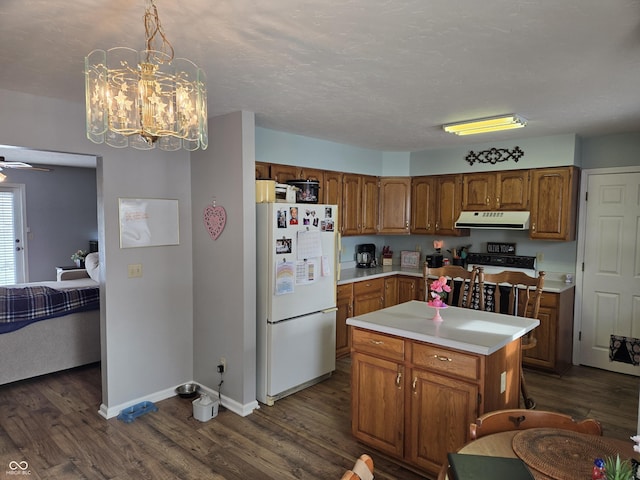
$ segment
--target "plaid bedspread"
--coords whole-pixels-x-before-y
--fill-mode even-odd
[[[33,322],[66,315],[72,313],[83,311],[99,309],[99,288],[92,287],[70,290],[59,290],[45,286],[30,286],[32,287],[14,288],[0,287],[0,333],[7,333],[21,328]]]

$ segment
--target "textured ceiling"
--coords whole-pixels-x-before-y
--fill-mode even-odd
[[[164,29],[178,57],[186,57],[198,64],[208,75],[209,116],[240,110],[255,111],[258,126],[384,151],[413,151],[516,138],[571,133],[586,136],[640,130],[640,0],[264,0],[155,0]],[[0,9],[0,88],[84,102],[83,57],[94,48],[128,47],[144,48],[143,0],[1,0]],[[458,138],[441,130],[442,123],[515,112],[530,120],[527,128],[506,133]]]

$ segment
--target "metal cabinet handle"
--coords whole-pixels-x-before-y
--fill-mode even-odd
[[[500,197],[496,197],[496,204],[499,208],[500,204]]]
[[[405,228],[409,228],[409,222],[408,219],[405,223]]]
[[[412,390],[415,396],[417,393],[416,387],[417,383],[417,377],[414,377],[413,381],[412,382]]]
[[[534,222],[531,227],[531,228],[534,232],[536,229],[536,223]]]
[[[383,345],[384,343],[384,341],[382,341],[372,340],[374,339],[370,340],[370,343],[374,345]]]
[[[397,388],[401,388],[401,384],[402,374],[401,372],[398,372],[397,375],[395,383],[396,383]]]
[[[435,354],[434,353],[433,357],[440,361],[445,361],[452,362],[452,359],[448,357],[442,356]]]

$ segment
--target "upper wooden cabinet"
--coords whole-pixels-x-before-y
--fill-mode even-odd
[[[378,184],[379,178],[374,176],[362,175],[362,224],[360,232],[362,234],[376,234],[378,230],[379,194]]]
[[[461,211],[462,201],[462,174],[448,175],[436,176],[437,187],[436,196],[436,217],[435,234],[454,236],[467,236],[470,234],[468,229],[455,229],[455,223],[459,216]]]
[[[411,220],[410,231],[414,234],[435,234],[435,220],[436,202],[437,204],[436,196],[437,182],[435,177],[431,176],[421,176],[411,178]]]
[[[270,172],[272,179],[281,184],[286,184],[290,180],[296,180],[300,179],[299,176],[300,167],[288,165],[272,164]]]
[[[379,193],[380,223],[379,233],[392,234],[410,234],[411,206],[411,179],[408,177],[381,177],[379,183]]]
[[[321,201],[326,204],[334,204],[339,206],[339,214],[342,210],[342,202],[343,188],[342,184],[343,180],[343,174],[339,172],[329,171],[324,171],[324,178],[323,187],[321,191],[323,200]],[[342,225],[341,219],[338,226]]]
[[[255,162],[255,176],[256,180],[261,180],[270,179],[270,164],[266,163],[259,162]]]
[[[341,231],[342,235],[350,235],[373,234],[377,233],[378,215],[378,177],[372,176],[345,173],[342,178],[343,180],[342,207],[342,224]]]
[[[529,202],[529,170],[514,170],[512,171],[477,173],[463,175],[462,209],[468,211],[509,210],[527,210]]]
[[[362,209],[362,179],[361,175],[355,174],[348,174],[343,174],[342,192],[342,223],[340,228],[342,235],[357,235],[360,233]]]
[[[557,167],[531,170],[531,197],[530,238],[535,239],[570,241],[575,240],[579,170],[574,167]]]

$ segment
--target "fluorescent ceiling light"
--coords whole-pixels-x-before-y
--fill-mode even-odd
[[[491,117],[443,125],[443,129],[449,133],[453,133],[457,135],[467,135],[483,133],[526,127],[527,122],[524,118],[514,114],[509,114],[495,117]]]

